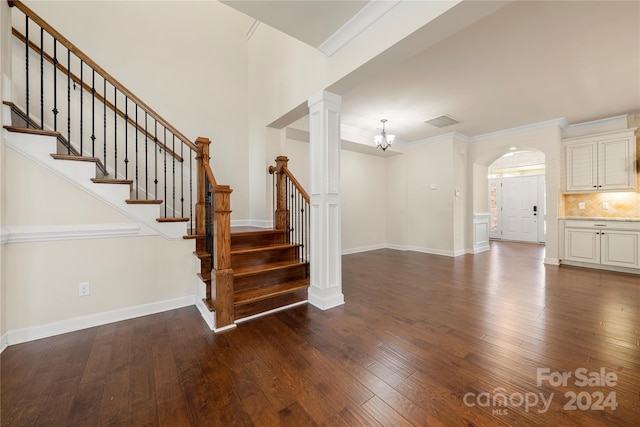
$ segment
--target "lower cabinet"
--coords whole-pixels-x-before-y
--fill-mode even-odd
[[[565,243],[564,254],[564,260],[571,261],[604,265],[640,269],[640,223],[627,222],[602,221],[596,222],[573,220],[568,220],[565,225],[564,239]],[[628,230],[621,229],[628,227]]]

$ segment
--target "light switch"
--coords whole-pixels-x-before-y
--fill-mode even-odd
[[[583,210],[585,209],[585,203],[583,202],[579,202],[578,205],[578,209]]]
[[[609,208],[609,203],[605,201],[603,202],[602,203],[602,209],[604,210],[608,210]]]
[[[455,197],[459,197],[460,195],[460,191],[461,190],[457,189],[455,191]]]
[[[430,190],[437,190],[437,185],[435,184],[430,184]]]

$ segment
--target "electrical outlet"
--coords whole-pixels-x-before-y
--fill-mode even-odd
[[[585,203],[583,202],[579,202],[578,205],[578,209],[580,210],[584,210],[585,208]]]
[[[606,202],[602,202],[602,209],[604,210],[608,210],[609,208],[609,203],[605,201]]]
[[[84,282],[79,284],[79,296],[86,296],[90,295],[90,286],[88,282]]]

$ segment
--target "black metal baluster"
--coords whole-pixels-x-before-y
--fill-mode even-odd
[[[163,184],[164,188],[164,203],[165,201],[164,207],[165,219],[167,216],[167,207],[168,203],[167,198],[167,161],[166,150],[163,157],[164,159],[164,180]],[[167,142],[166,133],[167,129],[164,127],[164,141],[165,147]],[[173,216],[175,217],[175,210]]]
[[[53,79],[54,101],[54,107],[52,111],[54,115],[54,131],[57,131],[57,116],[59,112],[57,108],[57,68],[58,64],[57,53],[57,39],[54,38],[54,45],[53,68]]]
[[[276,210],[277,206],[276,201],[276,195],[277,191],[276,184],[276,178],[277,172],[273,171],[275,172],[272,174],[272,214],[273,212],[272,221],[272,227],[274,227],[275,229],[276,223]]]
[[[44,30],[41,26],[40,31],[40,111],[41,129],[44,130],[44,80],[44,55],[43,46]]]
[[[154,141],[155,145],[154,150],[154,196],[157,201],[158,198],[158,188],[157,159],[158,150],[157,127],[157,119],[153,119],[155,120],[154,131]],[[165,205],[166,204],[166,200],[164,200]]]
[[[172,149],[173,153],[172,158],[172,198],[174,217],[176,216],[175,195],[176,197],[175,186],[175,135],[173,135],[172,140]]]
[[[125,167],[125,179],[128,179],[128,162],[129,164],[128,155],[128,118],[129,120],[128,113],[128,96],[125,96],[125,115],[124,119],[125,119],[124,123],[125,137],[125,161],[124,159]]]
[[[106,145],[107,141],[107,130],[106,107],[106,101],[107,91],[106,89],[107,85],[106,78],[103,77],[103,139],[104,137],[103,146],[103,155],[104,157],[103,172],[106,178],[107,174],[107,149]],[[114,178],[117,179],[117,174]]]
[[[181,217],[185,218],[184,217],[184,164],[184,154],[183,156],[184,148],[185,143],[181,140],[180,139],[181,145],[181,158],[182,160],[180,164],[181,186],[181,199],[180,197],[181,205]]]
[[[145,110],[145,199],[148,200],[148,114]]]
[[[135,127],[136,131],[135,136],[135,179],[136,185],[135,189],[136,193],[136,199],[138,199],[138,190],[139,186],[138,184],[139,180],[138,151],[138,137],[139,133],[138,126],[138,106],[136,102],[135,107],[135,122],[136,126]]]
[[[25,62],[26,76],[25,95],[26,117],[26,123],[24,127],[29,128],[30,123],[29,110],[29,17],[25,15]]]
[[[114,163],[114,176],[116,180],[118,178],[117,169],[117,115],[117,89],[114,85],[114,104],[113,102],[114,108]]]
[[[95,70],[92,69],[92,86],[91,90],[92,98],[92,112],[91,116],[92,120],[91,138],[92,144],[92,157],[95,157],[95,138],[96,140],[95,133],[95,91],[96,93],[95,86]]]
[[[83,118],[84,114],[83,103],[83,96],[84,88],[83,75],[83,71],[84,65],[83,60],[80,60],[80,155],[83,156]]]
[[[71,88],[70,67],[70,61],[71,53],[69,49],[67,49],[67,110],[67,149],[69,156],[71,153]]]

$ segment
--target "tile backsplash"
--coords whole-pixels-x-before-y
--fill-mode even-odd
[[[569,217],[597,217],[640,218],[640,193],[634,192],[612,192],[608,193],[572,194],[566,194],[563,196],[564,216]],[[579,209],[579,203],[584,203],[585,209]],[[604,203],[608,203],[608,209],[603,208]]]

